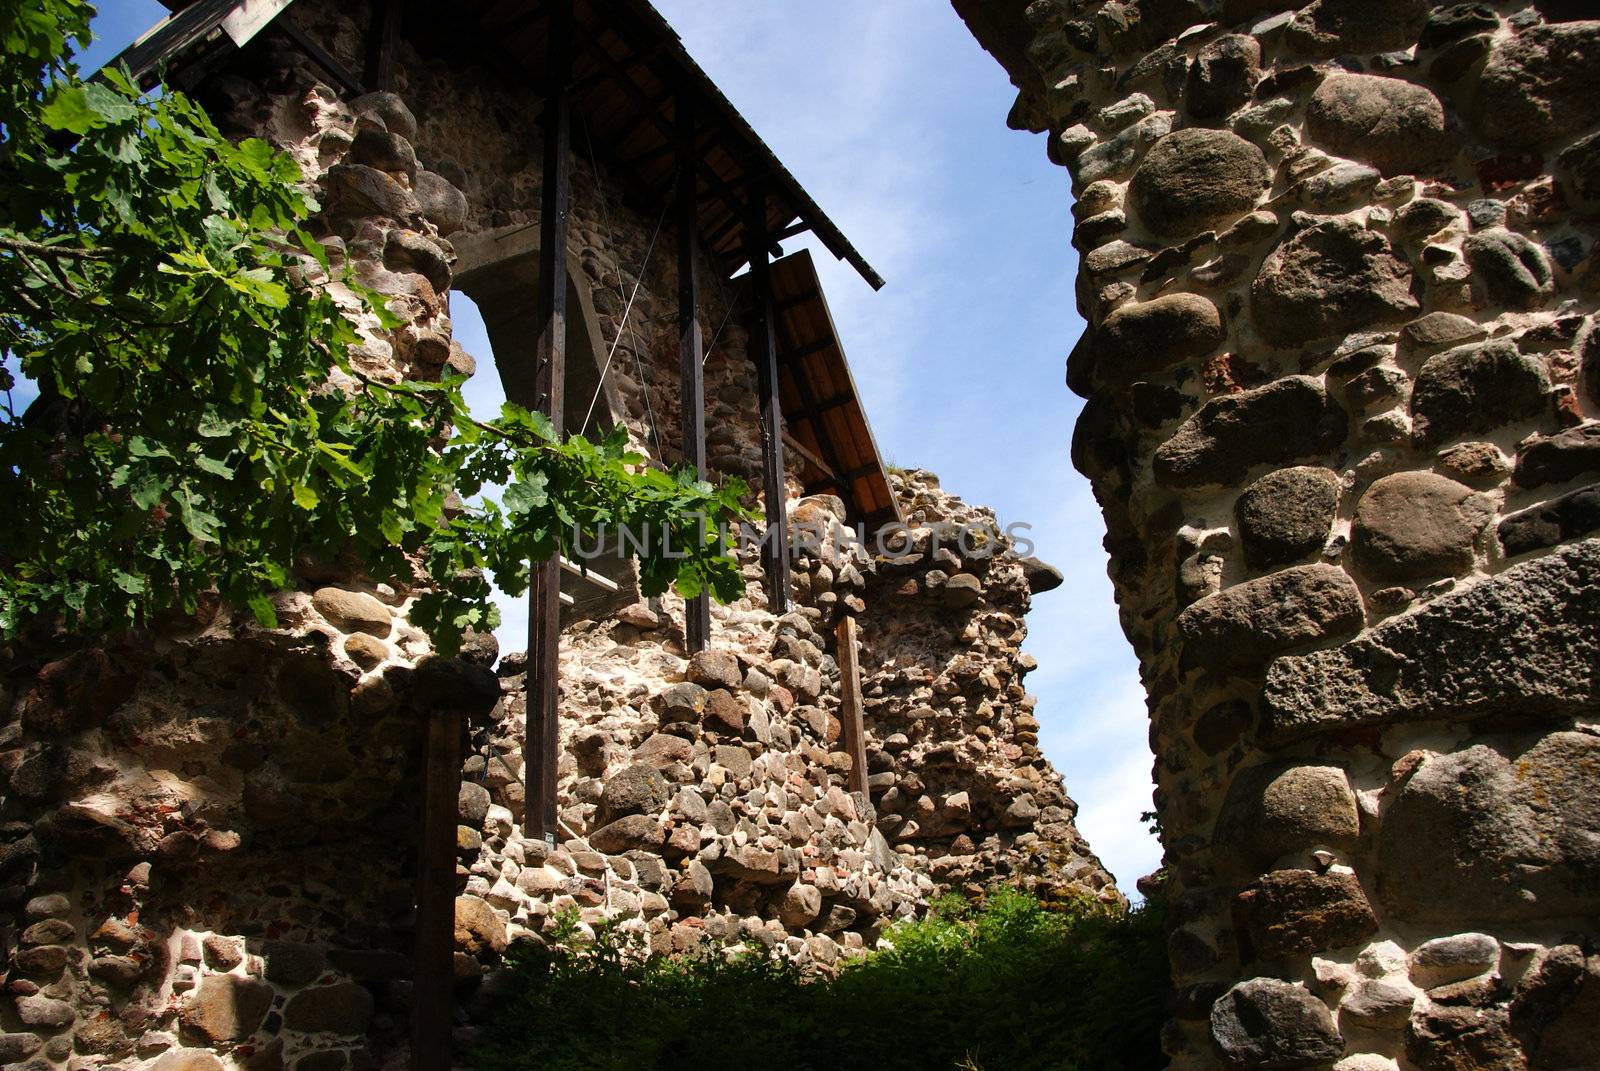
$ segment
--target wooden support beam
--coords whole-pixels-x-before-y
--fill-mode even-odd
[[[812,407],[812,411],[819,414],[851,403],[857,400],[853,393],[845,393],[818,400]]]
[[[461,745],[464,711],[448,704],[434,703],[427,713],[422,839],[416,887],[416,933],[414,955],[412,1066],[418,1071],[448,1071],[451,1067],[451,1044],[454,977],[454,910],[458,813],[462,762]]]
[[[834,479],[838,478],[830,465],[800,442],[790,431],[784,430],[783,439],[787,447],[794,450],[818,469],[827,477]]]
[[[635,168],[642,164],[653,161],[663,156],[682,154],[681,136],[670,142],[666,142],[635,156],[619,159],[624,166]],[[698,155],[702,148],[697,145],[693,145],[693,152]],[[696,132],[693,136],[693,141],[698,141],[699,135],[706,130]]]
[[[776,311],[780,313],[792,310],[817,299],[822,295],[816,290],[808,290],[790,297],[776,306]]]
[[[775,339],[775,319],[773,308],[764,189],[759,187],[750,201],[746,235],[748,244],[746,253],[751,265],[751,298],[754,309],[749,344],[757,368],[763,463],[763,492],[767,529],[761,548],[770,612],[781,615],[790,609],[790,563],[783,453],[782,421]]]
[[[704,236],[704,246],[714,249],[720,247],[721,243],[743,225],[745,212],[743,205],[727,205],[730,213],[727,219],[713,230]],[[748,257],[740,257],[739,264],[745,263]]]
[[[803,219],[792,222],[772,236],[775,242],[781,242],[809,232],[811,228],[810,223]]]
[[[851,756],[852,762],[847,781],[849,792],[866,794],[868,790],[862,694],[857,636],[857,623],[854,617],[846,615],[838,623],[836,629],[837,662],[840,670],[841,692],[840,720],[845,751]]]
[[[376,0],[373,8],[366,66],[364,72],[366,83],[375,90],[393,93],[395,85],[395,62],[400,36],[403,0]]]
[[[366,91],[361,82],[288,16],[274,21],[274,28],[279,29],[302,51],[346,92],[356,96],[361,95]]]
[[[700,323],[700,291],[698,218],[695,175],[695,102],[688,93],[681,93],[677,103],[678,188],[677,195],[678,265],[678,314],[680,329],[680,392],[681,430],[684,459],[704,480],[707,474],[706,459],[703,338]],[[704,650],[710,639],[709,597],[703,592],[685,603],[685,640],[690,654]]]
[[[825,337],[804,346],[794,347],[784,347],[780,349],[780,362],[787,364],[796,364],[802,359],[813,354],[837,347],[838,341],[833,337]]]
[[[571,165],[571,79],[573,0],[556,0],[551,9],[551,28],[546,56],[547,82],[543,124],[544,144],[540,260],[536,310],[538,326],[534,395],[559,437],[564,431],[564,411],[567,268]],[[534,566],[531,596],[527,704],[524,750],[527,790],[524,824],[527,835],[553,842],[557,825],[557,771],[559,747],[560,562],[556,555]]]
[[[805,412],[809,417],[814,435],[831,473],[843,472],[842,457],[817,409],[816,399],[802,367],[797,363],[791,369],[791,376]],[[791,334],[780,318],[777,325],[780,336],[792,342]],[[840,487],[848,506],[853,497],[848,480]],[[787,349],[792,353],[796,352],[792,345]]]

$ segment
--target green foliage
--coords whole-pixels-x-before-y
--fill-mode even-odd
[[[1003,889],[992,893],[980,908],[955,898],[942,901],[922,920],[902,923],[888,933],[890,947],[853,961],[833,979],[811,976],[772,958],[758,944],[736,952],[648,958],[611,929],[602,928],[588,944],[558,939],[550,950],[524,944],[513,950],[509,994],[489,1018],[492,1033],[473,1061],[489,1071],[591,1071],[779,1066],[796,1071],[1143,1071],[1164,1066],[1158,1039],[1167,980],[1162,913],[1156,906],[1120,913],[1084,900],[1054,910],[1019,892]]]
[[[528,563],[571,547],[575,533],[622,525],[652,534],[641,562],[645,593],[709,591],[725,600],[743,593],[742,577],[717,532],[716,522],[741,511],[742,483],[717,488],[688,474],[650,471],[618,435],[602,443],[556,438],[548,421],[509,404],[493,421],[472,420],[459,381],[379,383],[358,374],[348,357],[360,315],[397,327],[378,296],[343,278],[359,307],[343,309],[327,289],[331,266],[305,228],[316,209],[293,160],[260,140],[229,143],[194,102],[173,91],[146,96],[119,73],[85,84],[72,63],[72,42],[85,40],[92,9],[84,0],[45,0],[0,10],[0,125],[0,494],[11,519],[0,531],[0,631],[9,636],[38,621],[82,632],[145,622],[167,608],[191,612],[211,589],[272,625],[271,592],[286,585],[297,559],[356,559],[374,576],[426,586],[412,617],[449,653],[463,630],[496,624],[485,568],[513,596],[527,589]],[[42,397],[24,416],[10,402],[18,371],[39,385]],[[450,506],[492,484],[508,485],[502,505]]]

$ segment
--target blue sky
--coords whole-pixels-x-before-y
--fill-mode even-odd
[[[999,65],[982,51],[944,0],[655,0],[696,59],[889,283],[877,293],[819,246],[813,251],[882,452],[898,465],[930,467],[951,492],[995,508],[1003,523],[1030,522],[1038,554],[1066,574],[1063,587],[1035,599],[1027,648],[1040,662],[1027,683],[1040,700],[1041,744],[1081,807],[1078,826],[1126,890],[1159,864],[1159,848],[1138,820],[1151,806],[1146,712],[1135,660],[1120,630],[1100,541],[1104,526],[1087,484],[1068,464],[1069,434],[1082,404],[1063,384],[1064,358],[1084,325],[1074,310],[1068,174],[1046,161],[1042,136],[1009,131],[1003,121],[1015,95]],[[154,0],[104,0],[90,68],[163,15]],[[489,353],[479,328],[457,307],[458,337],[478,357]]]

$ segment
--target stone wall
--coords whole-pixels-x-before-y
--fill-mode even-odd
[[[23,1068],[298,1071],[407,1066],[424,720],[442,704],[460,712],[469,741],[460,797],[456,918],[460,1053],[491,1002],[495,969],[510,941],[538,938],[563,907],[640,932],[657,951],[752,938],[802,962],[830,966],[943,888],[1016,875],[1049,892],[1121,896],[1072,828],[1073,805],[1038,752],[1019,650],[1029,577],[1049,572],[1008,558],[951,562],[934,550],[926,515],[970,513],[922,473],[898,483],[917,519],[904,552],[882,561],[839,534],[796,561],[798,610],[779,619],[768,612],[755,561],[745,563],[746,597],[713,611],[713,650],[686,659],[676,596],[570,624],[562,643],[561,838],[553,848],[520,837],[523,660],[478,635],[454,662],[439,660],[406,615],[413,588],[364,576],[358,562],[303,562],[270,630],[221,608],[86,647],[0,652],[0,887],[6,999],[0,1002],[0,1065]],[[263,135],[298,159],[323,208],[311,230],[330,249],[335,275],[313,279],[340,295],[342,267],[387,296],[406,322],[391,332],[368,320],[355,362],[365,375],[390,379],[478,369],[450,334],[457,242],[538,223],[538,99],[436,41],[400,49],[397,93],[345,99],[286,37],[269,28],[197,90],[229,135]],[[571,259],[606,354],[613,415],[641,451],[671,463],[678,451],[675,236],[636,212],[585,151],[576,163]],[[732,292],[711,281],[706,306],[709,454],[717,475],[753,476],[760,462],[754,381]],[[863,619],[874,797],[847,793],[833,624],[846,612]],[[287,14],[350,67],[359,67],[366,4],[302,0]],[[838,519],[836,499],[794,502],[795,521]],[[621,316],[638,275],[643,276],[626,331]]]
[[[1020,88],[1011,125],[1047,133],[1049,158],[1071,172],[1080,312],[1089,325],[1066,362],[1067,386],[1087,399],[1073,439],[1073,464],[1091,480],[1106,519],[1110,572],[1150,699],[1158,803],[1174,910],[1170,954],[1180,998],[1165,1038],[1174,1066],[1375,1069],[1572,1068],[1595,1066],[1600,972],[1594,917],[1600,905],[1600,694],[1595,658],[1600,622],[1600,495],[1600,330],[1596,322],[1600,23],[1579,19],[1592,5],[1547,0],[1437,5],[1421,0],[1138,0],[956,0],[956,7]]]

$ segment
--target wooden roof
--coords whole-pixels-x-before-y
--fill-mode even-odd
[[[760,194],[766,231],[772,244],[811,231],[837,257],[850,263],[875,290],[885,282],[802,187],[688,53],[675,31],[647,0],[572,0],[577,53],[573,58],[576,150],[584,151],[586,135],[627,190],[648,208],[664,205],[677,183],[676,118],[680,95],[691,100],[697,126],[693,140],[702,242],[732,275],[747,259],[746,235],[754,212],[752,194]],[[162,68],[202,76],[233,48],[228,38],[255,33],[275,20],[332,79],[351,91],[379,88],[382,48],[369,47],[368,70],[347,71],[290,19],[277,19],[293,0],[163,0],[178,11],[112,62],[127,62],[137,77],[150,77]],[[406,36],[419,51],[468,51],[510,75],[541,83],[554,0],[453,0],[446,15],[433,0],[391,0],[373,5],[379,14],[398,9],[398,34],[412,27],[429,30]],[[372,27],[370,45],[378,44],[385,30],[396,32],[393,21]]]
[[[833,224],[687,52],[677,34],[647,0],[571,0],[579,53],[573,57],[574,151],[585,152],[587,139],[623,188],[647,213],[670,203],[678,178],[676,121],[679,95],[687,95],[696,119],[693,152],[701,240],[730,276],[747,261],[746,236],[752,213],[751,192],[762,191],[765,229],[777,254],[777,242],[811,231],[836,256],[850,263],[876,290],[884,281]],[[392,56],[383,43],[411,27],[430,27],[408,39],[424,53],[471,56],[512,77],[540,84],[554,0],[455,0],[447,17],[425,0],[376,0],[363,70],[347,70],[291,18],[279,17],[294,0],[162,0],[175,12],[112,62],[126,64],[146,82],[163,75],[186,88],[222,66],[235,49],[269,24],[284,31],[330,79],[354,94],[380,87]],[[806,492],[840,494],[853,519],[873,527],[902,520],[809,253],[803,251],[776,261],[772,266],[781,402],[791,445],[804,461]]]
[[[805,463],[803,477],[806,493],[835,493],[843,499],[853,521],[865,521],[869,531],[904,519],[892,492],[809,250],[803,250],[774,262],[771,269],[781,406],[790,442]]]

